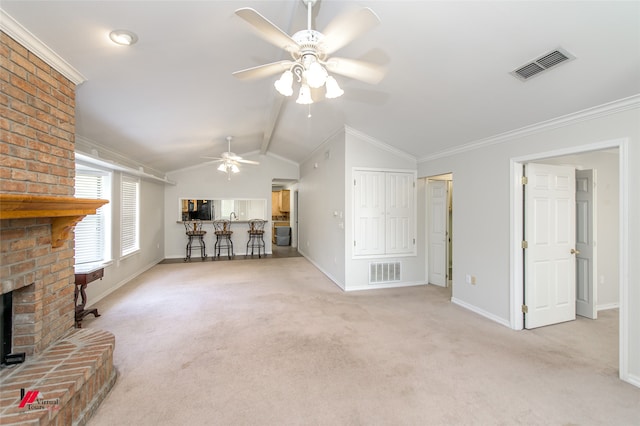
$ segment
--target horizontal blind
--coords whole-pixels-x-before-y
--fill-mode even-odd
[[[105,248],[105,212],[106,206],[101,206],[94,215],[87,215],[75,226],[75,263],[78,264],[100,262],[104,260]],[[105,174],[98,172],[93,172],[84,170],[76,172],[75,187],[75,195],[77,198],[98,199],[102,199],[107,198],[105,192]]]
[[[122,176],[121,189],[121,255],[123,256],[139,250],[139,180],[126,176]]]

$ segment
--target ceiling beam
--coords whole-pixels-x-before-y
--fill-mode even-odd
[[[263,139],[259,153],[263,155],[267,153],[271,142],[272,142],[273,136],[275,130],[281,114],[285,97],[277,93],[276,92],[269,110],[269,117],[266,123],[263,135]],[[293,23],[303,2],[301,1],[295,3],[295,5],[292,10],[287,31],[288,35],[293,33]],[[306,12],[306,6],[305,8],[305,14]]]

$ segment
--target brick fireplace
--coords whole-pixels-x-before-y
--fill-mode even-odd
[[[74,255],[73,226],[87,214],[95,213],[95,200],[73,199],[75,174],[75,84],[4,32],[0,31],[0,107],[2,111],[0,122],[0,276],[2,294],[12,292],[12,321],[11,352],[26,352],[26,363],[0,369],[0,416],[3,424],[83,424],[112,385],[116,377],[112,359],[115,339],[109,332],[74,329]],[[39,409],[34,405],[21,403],[21,390],[39,390],[41,399],[55,400],[57,404]]]

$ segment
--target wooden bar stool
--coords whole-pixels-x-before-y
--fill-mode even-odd
[[[251,257],[254,253],[254,249],[256,249],[257,247],[258,257],[261,258],[261,252],[266,254],[265,252],[266,246],[263,238],[264,234],[264,228],[266,221],[261,219],[253,219],[249,221],[249,229],[248,231],[249,239],[247,243],[246,253],[245,258],[249,253],[249,248],[251,248]]]
[[[219,259],[221,250],[226,250],[229,259],[234,256],[233,247],[233,243],[231,237],[233,233],[230,229],[231,224],[229,220],[223,219],[213,221],[214,228],[214,232],[216,236],[216,242],[214,248],[214,253],[216,253]]]

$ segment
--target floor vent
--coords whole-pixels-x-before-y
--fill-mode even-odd
[[[518,68],[510,73],[512,75],[522,81],[526,81],[532,77],[537,75],[559,64],[576,59],[573,55],[561,48],[560,48],[547,53],[536,59]]]
[[[378,263],[371,263],[370,266],[369,280],[369,284],[373,284],[393,282],[397,282],[401,280],[401,262],[380,262]]]

